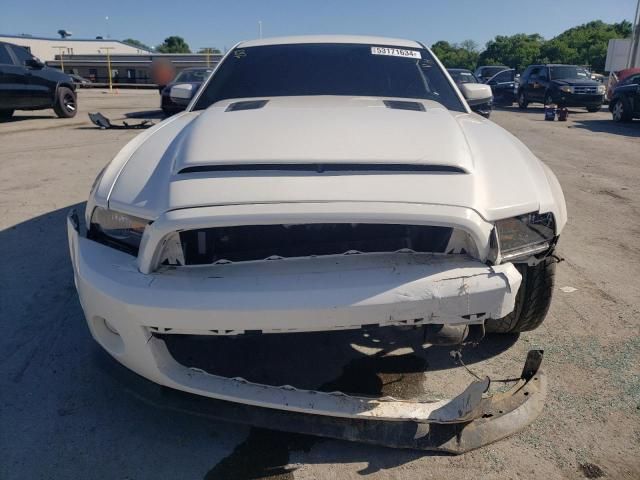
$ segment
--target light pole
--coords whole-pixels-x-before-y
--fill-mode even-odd
[[[109,85],[109,91],[111,92],[113,91],[112,80],[112,74],[110,58],[110,50],[114,49],[116,47],[101,47],[102,50],[106,50],[107,60],[108,75]]]
[[[630,46],[629,51],[629,55],[627,63],[627,68],[632,68],[637,66],[638,52],[640,45],[640,0],[638,2],[634,19]]]
[[[64,74],[64,69],[63,50],[67,47],[61,46],[52,46],[52,48],[54,48],[58,49],[60,58],[61,65],[61,69]]]
[[[262,21],[260,20],[258,21],[259,33],[259,37],[261,40],[263,35],[262,26]]]

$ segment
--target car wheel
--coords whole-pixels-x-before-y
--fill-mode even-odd
[[[3,110],[0,110],[0,120],[6,120],[12,117],[14,112],[14,110],[12,109],[7,109]]]
[[[594,106],[592,107],[586,107],[587,111],[591,113],[599,112],[601,110],[601,106]]]
[[[615,122],[626,122],[631,121],[632,117],[631,108],[627,99],[625,98],[619,98],[614,101],[615,102],[612,107],[612,117]]]
[[[66,87],[59,87],[57,91],[55,104],[53,108],[56,115],[60,118],[71,118],[75,116],[77,112],[77,98],[75,93],[70,89]]]
[[[528,105],[529,102],[527,100],[526,95],[524,91],[522,91],[519,93],[518,100],[518,105],[520,109],[526,109]]]
[[[548,92],[545,96],[544,105],[550,105],[555,103],[551,94],[549,93]]]
[[[522,276],[522,282],[516,297],[514,310],[508,315],[500,319],[489,319],[485,324],[486,331],[497,333],[515,333],[533,330],[540,326],[546,317],[551,301],[554,284],[555,268],[556,262],[554,258],[548,257],[533,267],[525,264],[516,265]]]

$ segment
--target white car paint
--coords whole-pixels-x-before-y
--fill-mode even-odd
[[[256,110],[226,111],[233,100],[223,100],[202,111],[191,111],[197,99],[183,112],[146,131],[127,144],[98,177],[87,202],[85,224],[97,206],[149,220],[137,258],[86,238],[86,231],[71,218],[68,223],[69,241],[77,289],[93,337],[117,360],[151,381],[202,395],[275,408],[290,408],[282,390],[274,394],[285,400],[276,403],[269,388],[245,389],[224,379],[193,371],[177,364],[156,334],[236,335],[252,329],[267,333],[358,328],[364,325],[480,324],[489,318],[500,318],[512,311],[522,277],[512,264],[488,265],[491,233],[497,220],[533,212],[554,213],[558,235],[566,222],[566,206],[556,177],[520,141],[490,121],[469,112],[451,112],[437,102],[417,99],[425,111],[387,109],[381,98],[337,96],[266,97],[267,104]],[[177,231],[212,227],[301,223],[368,223],[443,226],[455,229],[446,254],[379,253],[250,261],[227,265],[164,267],[161,262],[168,252],[176,253]],[[287,171],[181,173],[188,168],[274,163],[291,165],[360,163],[442,167],[448,171],[416,172],[349,172],[337,175],[309,174]],[[417,42],[365,37],[322,36],[263,40],[241,43],[237,48],[284,43],[363,43],[422,49]],[[324,406],[299,408],[310,413],[359,417],[365,410]],[[409,413],[396,412],[398,418],[413,418]]]

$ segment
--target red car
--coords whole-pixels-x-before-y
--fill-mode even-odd
[[[617,84],[623,81],[627,78],[633,75],[640,73],[640,68],[627,68],[619,71],[610,73],[608,85],[606,94],[606,98],[609,102],[612,97],[614,89],[616,88]]]

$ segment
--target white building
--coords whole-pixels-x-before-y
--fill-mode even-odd
[[[27,48],[31,53],[45,62],[54,60],[57,55],[83,55],[106,54],[108,49],[110,54],[148,54],[153,52],[126,44],[120,41],[109,39],[92,39],[50,38],[20,35],[4,35],[0,34],[0,41],[15,44]]]

